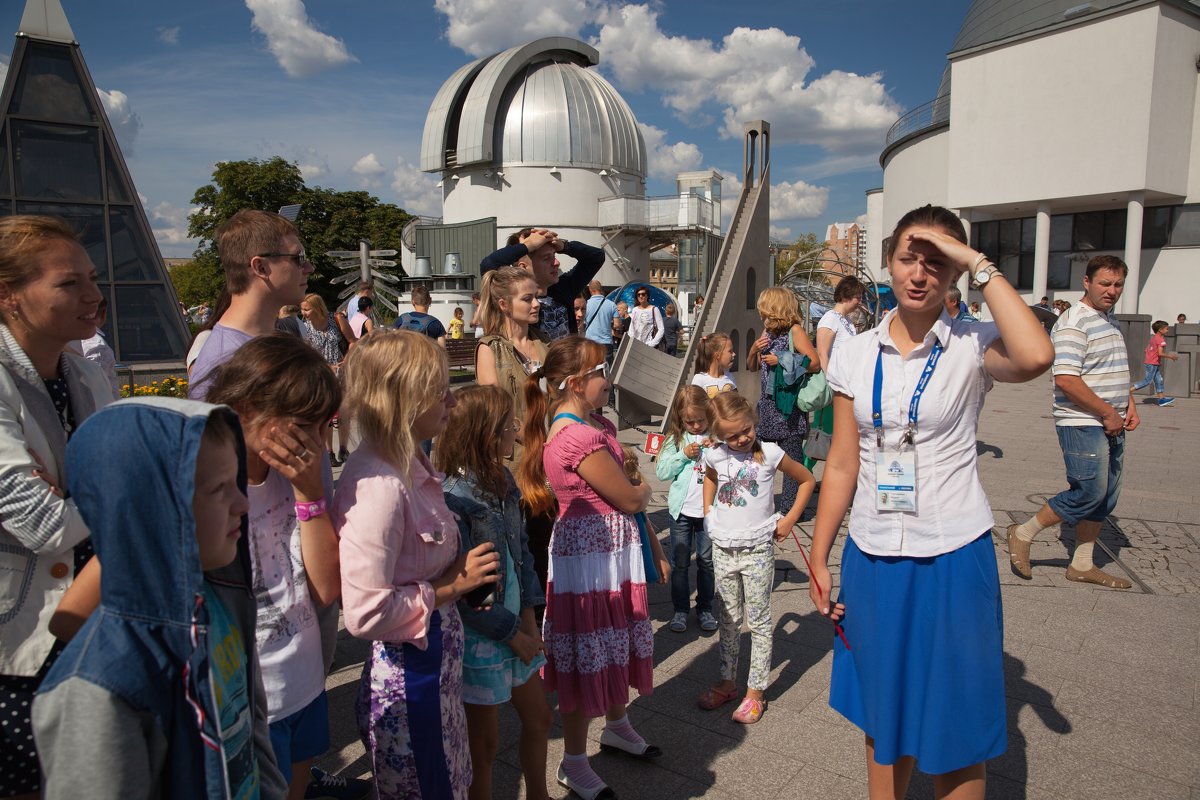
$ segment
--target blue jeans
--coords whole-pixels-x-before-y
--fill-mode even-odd
[[[1134,385],[1133,390],[1140,390],[1153,382],[1157,394],[1164,394],[1164,381],[1160,365],[1150,364],[1144,364],[1145,376],[1142,381]]]
[[[670,557],[672,562],[671,591],[675,613],[687,613],[690,608],[690,593],[689,570],[692,553],[696,553],[697,569],[696,590],[696,612],[711,612],[715,588],[715,580],[712,557],[712,544],[704,528],[703,518],[681,515],[673,519],[670,526]]]
[[[1073,524],[1081,520],[1103,522],[1114,509],[1119,495],[1122,477],[1125,436],[1123,431],[1115,436],[1107,436],[1101,426],[1057,426],[1056,430],[1064,456],[1069,488],[1050,499],[1047,504],[1059,517]]]

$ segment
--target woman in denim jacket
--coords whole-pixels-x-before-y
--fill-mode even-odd
[[[526,784],[526,797],[537,800],[548,797],[545,784],[548,731],[552,719],[538,670],[545,663],[542,641],[534,619],[534,607],[545,603],[544,591],[536,577],[520,504],[520,494],[502,459],[512,451],[518,429],[510,396],[497,386],[469,386],[458,391],[448,426],[438,441],[434,456],[436,467],[447,475],[442,485],[448,508],[457,515],[463,551],[491,541],[500,557],[499,581],[461,599],[458,607],[464,623],[463,695],[473,769],[470,796],[473,800],[492,797],[491,773],[499,742],[498,720],[500,704],[511,701],[521,720],[520,757]]]

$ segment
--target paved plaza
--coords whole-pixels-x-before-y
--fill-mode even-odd
[[[1179,399],[1173,408],[1139,405],[1143,425],[1128,438],[1124,484],[1117,512],[1103,528],[1096,563],[1135,582],[1128,592],[1068,583],[1063,575],[1074,540],[1070,526],[1045,532],[1033,546],[1033,581],[1023,581],[1010,573],[1003,541],[1004,526],[1032,515],[1044,499],[1066,485],[1050,412],[1050,379],[1046,377],[1024,386],[997,385],[989,397],[979,432],[979,468],[996,517],[994,535],[1004,603],[1009,736],[1008,753],[989,763],[989,798],[1200,799],[1200,716],[1196,704],[1200,649],[1200,400]],[[624,800],[691,798],[818,798],[822,800],[866,797],[862,734],[828,707],[832,628],[810,604],[804,562],[789,539],[779,553],[773,607],[776,633],[769,709],[759,724],[747,727],[730,721],[733,704],[709,713],[696,708],[696,697],[718,676],[717,636],[700,634],[692,618],[688,632],[676,635],[666,628],[672,609],[667,586],[650,587],[651,614],[656,627],[655,692],[632,702],[629,715],[641,734],[665,751],[653,764],[598,752],[599,721],[592,725],[593,766]],[[335,748],[320,764],[356,777],[370,772],[354,723],[353,703],[367,646],[343,632],[329,686]],[[507,706],[502,713],[502,748],[496,767],[496,798],[521,798],[515,714]],[[551,732],[548,778],[552,796],[566,796],[552,777],[562,753],[561,726]],[[666,485],[657,482],[650,519],[666,535]],[[918,773],[909,797],[932,797],[931,781]],[[749,633],[744,633],[741,683],[744,687]],[[835,584],[843,532],[831,558]],[[625,431],[622,441],[642,441],[636,431]]]

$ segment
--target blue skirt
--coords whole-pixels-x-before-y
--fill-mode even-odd
[[[906,756],[915,757],[922,772],[940,775],[1002,755],[1007,743],[1003,656],[1003,626],[999,580],[990,532],[954,551],[929,558],[879,557],[863,553],[848,536],[843,552],[839,601],[847,607],[842,624],[850,651],[834,636],[830,705],[874,740],[876,762],[887,766]]]

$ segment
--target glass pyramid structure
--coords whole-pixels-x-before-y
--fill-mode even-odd
[[[97,270],[100,288],[110,303],[104,333],[119,363],[182,362],[188,347],[189,333],[147,218],[81,52],[57,0],[28,0],[0,100],[0,214],[43,214],[64,218],[77,230]]]

